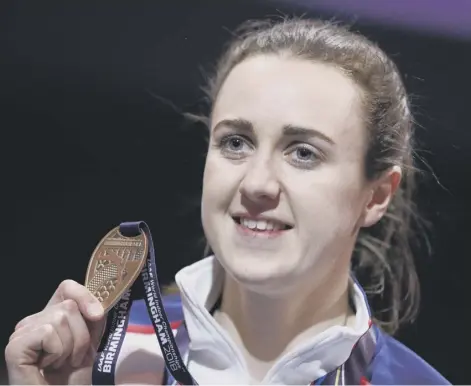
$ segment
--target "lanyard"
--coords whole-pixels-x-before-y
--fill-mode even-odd
[[[174,338],[171,326],[165,313],[161,293],[158,282],[157,270],[155,262],[155,255],[153,243],[149,228],[145,222],[128,222],[120,224],[120,234],[125,237],[134,237],[143,231],[148,240],[149,248],[147,259],[139,277],[108,314],[104,337],[98,350],[98,354],[93,367],[92,378],[92,385],[115,385],[115,373],[117,360],[123,343],[129,318],[129,311],[133,300],[144,298],[166,365],[167,369],[175,380],[181,385],[197,385],[184,364]]]
[[[134,300],[144,298],[146,305],[166,366],[165,379],[171,384],[175,382],[181,385],[198,385],[189,372],[178,349],[172,329],[165,312],[158,280],[154,247],[149,228],[145,222],[125,222],[120,225],[120,234],[125,237],[133,237],[143,232],[147,238],[149,246],[146,262],[139,276],[130,289],[125,292],[121,298],[108,314],[104,337],[101,342],[93,368],[92,385],[114,385],[117,360],[123,343],[129,319],[129,311]],[[356,384],[369,384],[366,377],[368,367],[374,355],[376,344],[376,337],[374,329],[370,326],[368,330],[359,340],[355,346],[349,358],[345,363],[323,377],[312,382],[311,385],[327,384],[331,385]],[[186,328],[183,322],[182,328]]]

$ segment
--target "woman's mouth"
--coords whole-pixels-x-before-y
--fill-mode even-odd
[[[260,234],[273,235],[282,233],[284,231],[292,229],[292,226],[283,223],[278,221],[262,219],[255,219],[244,217],[233,217],[234,222],[238,225],[240,229],[246,232],[254,234],[255,233]]]

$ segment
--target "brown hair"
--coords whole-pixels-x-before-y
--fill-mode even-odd
[[[293,18],[275,22],[267,21],[253,21],[243,24],[219,61],[206,89],[211,107],[223,83],[232,69],[248,57],[267,54],[276,55],[286,55],[333,65],[353,79],[364,91],[363,102],[367,119],[366,126],[369,144],[366,159],[365,176],[372,181],[395,164],[403,169],[403,180],[391,202],[386,214],[375,226],[361,229],[352,258],[352,270],[366,291],[370,301],[376,323],[389,333],[395,333],[401,324],[414,320],[419,308],[419,285],[414,263],[411,241],[416,240],[414,229],[421,225],[413,199],[416,171],[413,155],[413,119],[407,94],[399,72],[392,60],[375,44],[362,35],[354,32],[349,28],[336,23],[317,20]]]

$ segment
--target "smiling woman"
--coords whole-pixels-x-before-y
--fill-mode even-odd
[[[189,371],[200,382],[253,382],[290,384],[344,382],[406,383],[447,383],[438,373],[384,332],[394,333],[402,324],[413,320],[417,312],[419,290],[410,243],[417,218],[412,199],[414,189],[413,130],[408,98],[396,66],[375,44],[343,27],[322,21],[294,19],[278,23],[252,22],[242,26],[239,35],[222,56],[208,89],[212,105],[209,121],[210,138],[203,181],[202,220],[208,244],[208,257],[177,274],[176,286],[184,299],[183,306],[191,347],[186,353]],[[375,300],[375,295],[387,300],[382,309],[371,310],[366,299]],[[357,355],[371,359],[361,369],[351,369]],[[362,354],[351,350],[355,346],[371,347]],[[373,344],[363,341],[373,331]],[[222,356],[237,359],[225,361]]]
[[[211,255],[181,270],[175,277],[179,292],[167,298],[166,307],[188,371],[193,379],[204,384],[440,384],[448,383],[433,368],[389,335],[416,314],[418,289],[409,239],[415,214],[413,202],[412,118],[405,89],[394,63],[373,43],[341,26],[315,20],[292,20],[275,23],[251,23],[228,48],[210,85],[211,111],[209,122],[209,143],[204,172],[201,216]],[[162,364],[166,361],[169,369],[176,362],[174,353],[161,353],[155,337],[145,327],[152,325],[138,303],[133,306],[130,325],[118,362],[116,377],[117,383],[174,383]],[[369,306],[368,288],[376,288],[379,295],[387,297],[389,311],[384,314]],[[60,355],[55,371],[78,383]],[[37,322],[55,316],[50,307]],[[27,339],[21,337],[25,351]]]

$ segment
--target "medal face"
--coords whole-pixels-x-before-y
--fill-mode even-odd
[[[112,230],[103,238],[95,249],[90,260],[86,276],[85,285],[91,292],[101,303],[106,313],[119,301],[122,296],[133,284],[139,275],[145,264],[148,251],[148,240],[143,232],[134,237],[126,237],[120,234],[118,226]]]

